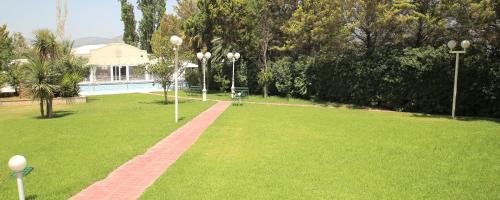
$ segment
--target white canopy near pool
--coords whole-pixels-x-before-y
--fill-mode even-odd
[[[136,70],[136,69],[149,63],[154,63],[155,60],[150,59],[146,51],[130,45],[122,43],[115,43],[111,44],[89,45],[76,48],[72,50],[73,54],[88,59],[88,65],[92,66],[88,77],[84,81],[80,83],[80,95],[93,95],[142,92],[148,92],[162,90],[158,85],[152,85],[154,75],[149,73],[145,70]],[[186,68],[195,68],[199,65],[187,62],[181,62],[181,69]],[[183,70],[180,71],[179,81],[182,88],[185,84]]]
[[[146,51],[130,45],[122,43],[113,43],[111,44],[88,45],[76,48],[72,50],[73,54],[88,59],[88,65],[92,66],[90,74],[83,83],[99,83],[122,82],[152,82],[152,75],[144,70],[134,70],[137,68],[146,64],[153,62],[155,61],[150,59]],[[188,62],[182,62],[181,68],[196,68],[198,65]],[[179,78],[181,82],[184,80],[182,73]]]
[[[88,59],[88,64],[92,66],[89,77],[84,82],[107,82],[140,81],[150,81],[151,79],[150,75],[142,70],[133,70],[136,68],[150,62],[146,51],[130,45],[122,43],[112,43],[114,44],[88,45],[73,49],[73,53],[78,56],[84,57]]]

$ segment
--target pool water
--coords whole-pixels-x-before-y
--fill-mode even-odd
[[[132,83],[128,82],[122,82],[118,83],[106,83],[84,84],[80,84],[80,95],[87,96],[98,95],[111,94],[134,93],[145,93],[159,91],[163,90],[160,84],[155,84],[152,82],[136,82]]]
[[[84,85],[80,85],[80,91],[83,92],[92,92],[107,91],[111,91],[132,90],[160,90],[162,89],[160,85],[158,84],[154,84],[151,82],[145,82],[141,83],[115,83]]]

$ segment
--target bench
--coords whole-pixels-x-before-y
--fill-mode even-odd
[[[201,94],[202,93],[202,89],[201,86],[189,86],[186,91],[186,92],[188,96]]]
[[[247,99],[249,95],[249,91],[248,87],[235,87],[235,94],[232,100],[233,100],[233,102],[239,105],[243,104],[242,103],[242,100]]]

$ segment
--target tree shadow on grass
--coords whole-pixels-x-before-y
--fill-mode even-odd
[[[500,123],[500,119],[496,118],[478,117],[465,117],[459,116],[455,118],[455,120],[462,121],[487,121],[496,123]],[[412,116],[410,117],[425,118],[446,119],[453,119],[451,116],[447,115],[432,114],[418,113],[414,113],[410,115]]]
[[[140,101],[139,104],[149,104],[164,105],[174,105],[175,101],[173,100],[168,100],[168,104],[165,104],[165,101],[163,100],[154,100],[152,101]],[[183,100],[179,99],[179,104],[190,103],[195,101],[196,100],[181,99]]]
[[[99,101],[102,100],[94,97],[87,97],[87,103],[91,103],[95,101]]]
[[[331,102],[323,101],[313,101],[313,104],[311,105],[314,105],[322,107],[326,107],[343,108],[359,110],[378,109],[380,108],[373,107],[373,108],[365,106],[353,104],[348,104]],[[382,109],[381,107],[380,109]]]
[[[28,197],[27,195],[25,199],[28,200],[36,200],[38,196],[36,195],[28,195]]]
[[[46,118],[39,116],[34,117],[32,118],[39,119],[50,119],[61,118],[71,115],[75,113],[75,111],[54,111],[53,114],[54,116],[51,118]]]

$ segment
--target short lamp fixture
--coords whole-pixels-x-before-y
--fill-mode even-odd
[[[25,157],[20,155],[15,155],[8,161],[8,165],[11,170],[15,173],[17,181],[19,197],[19,200],[25,200],[24,190],[23,185],[23,179],[22,181],[23,175],[23,171],[26,167],[27,165],[27,161]]]

